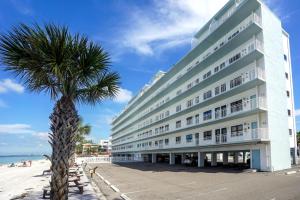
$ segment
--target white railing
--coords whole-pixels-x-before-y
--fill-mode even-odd
[[[212,113],[212,116],[210,120],[203,120],[202,123],[206,123],[212,121],[230,117],[241,113],[246,112],[257,109],[258,108],[266,108],[266,101],[264,97],[257,97],[259,98],[255,98],[247,100],[242,100],[242,102],[238,104],[234,105],[231,106],[230,104],[226,105],[226,109],[220,110],[216,112]]]
[[[230,130],[227,134],[222,134],[218,135],[212,134],[212,139],[210,140],[205,140],[202,138],[200,139],[198,147],[199,146],[215,145],[222,144],[226,144],[242,142],[249,142],[259,140],[267,140],[269,139],[268,134],[268,129],[266,128],[259,128],[255,129],[246,129],[236,136],[231,136]]]
[[[111,162],[111,158],[108,156],[102,156],[98,157],[77,157],[76,160],[77,163],[109,163]]]
[[[115,157],[111,157],[111,162],[142,162],[144,161],[143,157],[139,157],[129,156],[131,157],[127,156],[121,156],[117,157],[119,156],[113,156]]]

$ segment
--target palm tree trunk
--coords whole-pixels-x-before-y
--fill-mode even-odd
[[[52,157],[51,155],[52,169],[50,200],[68,200],[68,181],[69,161],[71,154],[75,137],[77,130],[79,120],[75,106],[71,99],[63,96],[56,104],[54,108],[53,112],[50,117],[51,123],[51,128],[52,134],[50,134],[50,143],[52,147]]]
[[[73,144],[71,146],[70,153],[69,166],[73,166],[75,162],[75,156],[76,150],[75,152],[76,147],[76,143],[74,141]]]

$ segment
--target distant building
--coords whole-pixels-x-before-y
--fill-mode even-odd
[[[297,151],[293,87],[289,36],[283,28],[280,19],[260,0],[231,0],[196,34],[192,44],[192,50],[172,67],[167,73],[159,72],[150,83],[145,86],[137,96],[132,99],[121,113],[112,121],[112,156],[148,161],[153,163],[163,160],[171,164],[184,163],[185,158],[188,154],[198,167],[203,167],[208,155],[212,166],[216,166],[218,158],[224,165],[228,165],[228,156],[233,154],[233,163],[238,164],[240,155],[247,156],[251,168],[266,171],[274,171],[290,168],[292,163],[296,163]]]
[[[102,152],[109,153],[111,152],[111,139],[105,140],[106,139],[102,139],[101,141],[100,139],[99,145],[101,149]]]
[[[97,144],[86,143],[82,145],[82,155],[94,155],[98,154],[99,146],[98,144]]]

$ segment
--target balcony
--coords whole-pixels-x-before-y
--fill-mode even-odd
[[[209,140],[204,140],[203,138],[199,140],[199,144],[196,143],[195,145],[197,146],[201,146],[220,145],[228,144],[241,143],[245,143],[250,142],[248,143],[262,141],[267,141],[269,140],[268,133],[268,129],[266,128],[259,128],[255,129],[250,129],[246,131],[245,130],[238,134],[240,135],[232,137],[230,133],[229,133],[225,135],[212,135],[215,137],[213,137]]]

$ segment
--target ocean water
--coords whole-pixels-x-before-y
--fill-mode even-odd
[[[41,155],[11,155],[7,156],[0,156],[0,165],[5,164],[16,163],[24,161],[33,160],[37,160],[44,159],[46,158]]]

